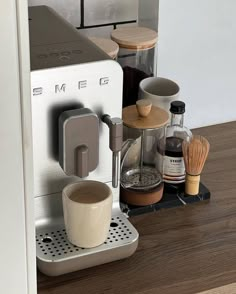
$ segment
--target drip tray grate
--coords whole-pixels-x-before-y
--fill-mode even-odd
[[[114,249],[114,254],[116,255],[115,251],[119,249],[119,251],[128,249],[124,257],[128,257],[130,255],[130,244],[133,252],[137,248],[138,234],[135,228],[130,223],[122,213],[118,216],[113,216],[111,221],[108,238],[103,244],[97,247],[88,249],[78,247],[72,244],[68,241],[65,229],[63,224],[38,229],[37,232],[36,238],[37,256],[38,266],[41,271],[49,275],[57,275],[58,269],[60,271],[57,266],[55,273],[49,269],[49,263],[54,264],[67,264],[67,266],[61,267],[63,272],[62,273],[70,272],[76,270],[91,266],[91,258],[95,258],[94,262],[96,263],[96,260],[101,260],[102,255],[108,251],[112,252]],[[104,258],[104,262],[99,262],[98,264],[107,262],[123,258],[123,257],[117,258],[116,256],[112,257],[111,253]],[[89,259],[88,265],[81,263],[82,256],[84,261],[85,260]],[[75,265],[74,259],[78,259],[78,269]],[[69,264],[70,260],[73,265],[71,271]],[[99,254],[101,256],[95,256]]]

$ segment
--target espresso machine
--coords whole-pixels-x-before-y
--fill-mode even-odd
[[[133,254],[137,247],[138,241],[138,233],[120,209],[120,151],[122,143],[122,85],[123,77],[122,70],[118,63],[113,60],[51,9],[46,6],[29,7],[29,19],[31,62],[31,94],[33,147],[35,218],[36,230],[37,264],[40,271],[48,275],[55,276],[124,258]],[[68,184],[83,180],[93,180],[100,181],[109,185],[113,193],[113,213],[108,237],[105,243],[97,247],[90,249],[79,248],[71,244],[67,239],[64,224],[61,195],[62,189]]]

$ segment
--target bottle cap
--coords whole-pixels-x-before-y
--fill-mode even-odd
[[[181,114],[185,113],[185,103],[181,101],[175,101],[171,102],[170,112],[174,114]]]

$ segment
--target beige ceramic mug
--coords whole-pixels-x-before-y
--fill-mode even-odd
[[[173,101],[178,100],[179,96],[180,89],[177,83],[169,79],[160,77],[150,77],[141,81],[139,85],[139,99],[150,99],[152,103],[152,105],[159,107],[165,110],[169,113],[170,107],[170,103]]]
[[[67,185],[62,192],[64,219],[67,236],[69,241],[76,246],[84,248],[91,248],[102,244],[108,236],[111,218],[112,206],[112,190],[104,183],[96,181],[91,181],[87,180]]]

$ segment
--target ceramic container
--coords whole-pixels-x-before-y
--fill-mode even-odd
[[[141,81],[139,85],[139,99],[147,99],[151,100],[152,104],[165,110],[169,113],[170,107],[170,103],[173,101],[178,100],[179,96],[180,88],[177,83],[169,79],[161,77],[150,77]]]
[[[65,226],[68,239],[71,243],[79,247],[86,248],[92,248],[101,245],[106,239],[108,235],[110,225],[112,208],[112,190],[104,183],[96,181],[87,181],[83,181],[67,185],[63,190],[62,194],[63,202],[63,207]]]

